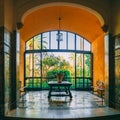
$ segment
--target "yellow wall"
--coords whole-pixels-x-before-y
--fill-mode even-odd
[[[58,26],[58,18],[61,17],[61,21],[60,28],[61,30],[70,31],[78,34],[85,37],[87,39],[91,42],[93,41],[100,36],[103,32],[101,28],[101,23],[97,17],[92,13],[88,12],[87,9],[77,8],[78,7],[64,6],[51,6],[53,7],[48,7],[39,9],[33,12],[24,18],[24,22],[23,23],[24,25],[20,32],[21,34],[22,39],[26,41],[27,40],[33,36],[42,32],[46,32],[47,31],[59,29]]]
[[[94,80],[93,84],[96,85],[96,81],[99,80],[104,81],[104,36],[102,35],[92,43],[92,47],[93,57],[93,80]]]
[[[20,64],[19,71],[20,71],[19,75],[22,87],[21,85],[22,88],[24,85],[24,55],[25,47],[25,43],[21,38],[20,47]]]

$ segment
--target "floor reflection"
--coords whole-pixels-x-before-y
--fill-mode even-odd
[[[107,107],[104,103],[101,98],[95,95],[90,92],[82,91],[72,91],[72,94],[73,98],[71,99],[67,96],[63,97],[53,96],[49,99],[48,98],[48,91],[34,91],[36,92],[29,91],[31,92],[27,92],[25,96],[24,96],[19,100],[17,109],[14,110],[9,113],[8,116],[22,117],[29,118],[74,118],[96,116],[114,114],[120,114],[117,111]]]
[[[36,92],[29,92],[24,96],[25,97],[21,99],[18,104],[18,108],[22,108],[23,106],[23,108],[32,109],[36,109],[38,110],[42,108],[46,109],[49,108],[54,109],[52,108],[57,109],[55,108],[59,109],[63,109],[67,108],[76,109],[92,107],[92,108],[101,107],[105,107],[104,103],[102,103],[102,99],[99,97],[90,93],[91,92],[79,91],[72,91],[73,98],[71,100],[68,96],[66,97],[60,97],[52,96],[49,100],[47,96],[48,96],[48,91],[36,91],[38,92],[34,91]]]

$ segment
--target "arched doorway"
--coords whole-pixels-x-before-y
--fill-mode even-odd
[[[99,20],[96,16],[97,15],[92,14],[86,10],[84,9],[79,8],[79,7],[62,5],[53,6],[49,5],[51,6],[47,6],[36,10],[24,17],[24,25],[22,29],[20,29],[21,40],[21,44],[25,45],[26,40],[27,40],[33,37],[34,35],[48,31],[58,30],[58,18],[60,17],[62,18],[61,23],[61,30],[65,31],[69,31],[71,32],[82,36],[91,43],[91,51],[93,54],[93,85],[95,85],[97,80],[99,79],[103,81],[104,79],[104,34],[101,28],[102,23]],[[23,62],[24,58],[22,56],[21,58],[22,62],[21,61],[20,70],[24,69],[24,60]],[[24,81],[24,72],[20,72],[20,80]],[[25,49],[22,48],[21,52],[21,57],[25,50]],[[54,10],[54,14],[53,12]]]

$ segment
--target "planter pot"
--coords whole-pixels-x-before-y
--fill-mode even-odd
[[[60,73],[57,74],[57,79],[58,83],[61,83],[64,75]]]

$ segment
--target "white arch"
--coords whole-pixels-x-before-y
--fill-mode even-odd
[[[31,13],[39,9],[47,7],[58,6],[62,5],[63,6],[70,6],[80,8],[87,11],[92,14],[96,16],[100,22],[102,27],[104,24],[104,20],[102,16],[96,11],[90,8],[79,4],[73,3],[59,2],[55,2],[53,3],[49,3],[40,5],[32,8],[25,12],[22,17],[22,22],[24,22],[25,17]]]

